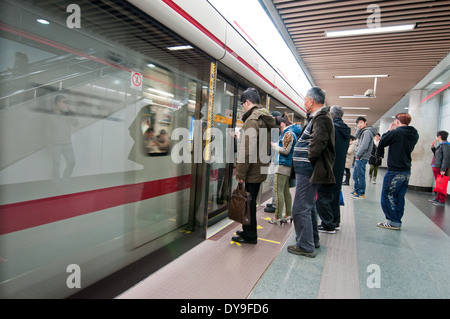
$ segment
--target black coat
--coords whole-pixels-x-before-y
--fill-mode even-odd
[[[341,119],[335,118],[333,122],[335,134],[335,159],[333,167],[333,173],[337,184],[327,185],[321,185],[319,189],[320,191],[329,192],[335,192],[340,191],[342,183],[346,160],[347,152],[349,146],[350,140],[351,130]]]
[[[377,155],[377,150],[378,148],[374,142],[371,154],[369,160],[369,164],[372,165],[376,166],[380,166],[382,162],[382,158],[381,157]]]

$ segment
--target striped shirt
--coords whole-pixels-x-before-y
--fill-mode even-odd
[[[308,153],[309,147],[311,140],[311,121],[309,121],[303,133],[297,142],[294,148],[293,157],[294,169],[296,174],[306,175],[307,176],[311,176],[314,170],[314,167],[308,158]]]

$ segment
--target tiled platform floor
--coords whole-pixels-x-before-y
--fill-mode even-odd
[[[446,211],[450,214],[449,207],[436,207],[422,199],[413,204],[411,199],[414,194],[408,193],[402,231],[393,231],[380,228],[375,224],[385,219],[379,203],[381,192],[382,176],[378,176],[378,184],[367,184],[366,200],[353,200],[349,195],[352,187],[343,186],[345,204],[341,211],[342,219],[341,230],[334,234],[320,234],[321,246],[316,252],[316,259],[288,254],[286,247],[296,241],[292,225],[274,226],[265,220],[273,215],[262,212],[263,206],[258,208],[259,240],[257,245],[238,245],[230,242],[234,232],[241,228],[235,222],[116,298],[230,298],[234,299],[249,298],[265,299],[270,298],[304,299],[327,298],[450,298],[450,240],[442,224]],[[424,207],[441,217],[437,221],[423,213]],[[425,198],[432,197],[421,194]]]

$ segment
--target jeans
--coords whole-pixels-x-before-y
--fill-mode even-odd
[[[391,225],[395,227],[401,227],[402,224],[401,219],[404,213],[405,200],[405,196],[408,187],[410,175],[411,171],[392,171],[388,170],[384,178],[383,182],[381,198],[381,206],[385,215],[386,219],[389,223]]]
[[[365,195],[366,183],[365,177],[366,171],[366,165],[368,161],[364,159],[358,159],[360,160],[355,160],[354,170],[353,174],[354,184],[354,193],[355,191],[357,195]]]
[[[292,212],[294,223],[294,227],[296,234],[296,244],[299,249],[306,252],[315,252],[315,243],[319,244],[319,238],[317,224],[317,214],[315,204],[316,196],[319,184],[313,184],[309,182],[310,176],[296,174],[296,188]]]

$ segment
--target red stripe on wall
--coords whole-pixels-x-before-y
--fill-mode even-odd
[[[141,183],[128,185],[124,185],[102,189],[40,199],[23,202],[4,205],[0,206],[0,235],[30,228],[79,216],[122,205],[140,201],[164,195],[190,188],[191,180],[191,175],[185,175],[176,177]]]
[[[450,82],[448,83],[437,90],[422,100],[421,103],[423,103],[430,99],[436,95],[440,93],[446,89],[450,87]]]

